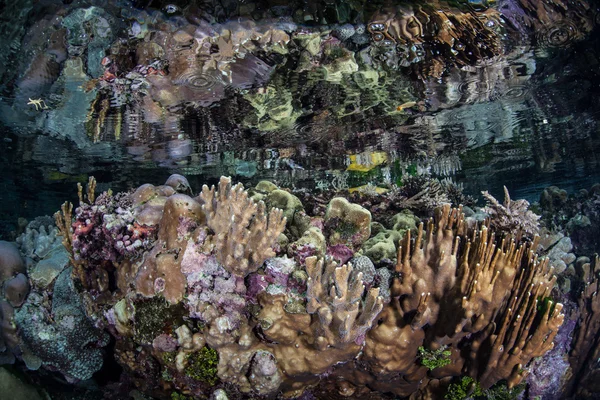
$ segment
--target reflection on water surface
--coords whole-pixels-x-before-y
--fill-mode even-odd
[[[3,211],[2,219],[14,225],[15,218],[51,212],[59,203],[42,205],[31,192],[31,185],[58,201],[74,183],[92,175],[117,190],[177,171],[201,182],[226,174],[247,183],[269,178],[284,186],[322,190],[341,185],[386,185],[410,171],[460,183],[468,193],[477,193],[484,187],[499,195],[505,183],[515,196],[537,200],[540,190],[552,183],[570,190],[588,186],[598,178],[598,67],[597,6],[586,2],[555,3],[511,0],[497,2],[432,2],[397,5],[350,2],[273,4],[269,1],[238,4],[200,3],[186,7],[172,3],[133,4],[115,1],[98,7],[76,2],[67,5],[29,4],[17,9],[3,8],[3,17],[20,23],[2,25],[2,95],[1,99],[3,191],[12,205]]]

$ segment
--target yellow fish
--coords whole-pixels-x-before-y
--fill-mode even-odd
[[[410,108],[416,105],[417,103],[414,101],[408,101],[410,102],[406,102],[398,106],[397,106],[396,110],[398,111],[402,111],[408,108]]]

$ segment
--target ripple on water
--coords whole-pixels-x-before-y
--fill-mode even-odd
[[[186,71],[175,78],[173,81],[174,85],[183,86],[196,90],[207,90],[215,86],[217,81],[213,75],[209,74],[199,71]]]
[[[478,99],[486,98],[492,93],[493,89],[492,85],[488,81],[481,78],[477,76],[467,77],[463,81],[456,83],[456,87],[458,92],[464,97]]]
[[[550,26],[545,29],[539,31],[536,36],[537,43],[538,47],[548,47],[555,48],[566,47],[578,37],[581,33],[575,24],[571,20],[566,20],[559,21]]]

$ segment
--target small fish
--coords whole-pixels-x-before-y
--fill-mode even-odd
[[[408,101],[410,102],[406,102],[398,106],[397,106],[396,110],[399,111],[403,111],[408,108],[414,107],[418,103],[414,101]]]

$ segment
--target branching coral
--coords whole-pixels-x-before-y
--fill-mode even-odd
[[[501,379],[506,379],[511,387],[520,382],[526,374],[526,366],[532,358],[541,355],[553,347],[552,340],[563,320],[562,305],[548,301],[544,307],[539,307],[539,300],[548,297],[555,280],[546,260],[539,262],[533,252],[523,245],[519,246],[509,237],[498,243],[486,226],[468,236],[461,211],[446,205],[439,214],[436,222],[430,221],[425,235],[422,223],[413,247],[410,243],[410,233],[399,251],[397,269],[398,276],[393,283],[392,290],[393,302],[382,313],[379,324],[368,333],[364,359],[380,376],[401,375],[401,379],[391,379],[386,385],[376,381],[371,384],[381,389],[392,390],[399,395],[408,395],[419,388],[418,380],[458,375],[462,372],[477,379],[485,389]],[[451,352],[452,364],[427,373],[414,364],[418,344],[433,350],[446,345]],[[464,246],[460,246],[461,239],[468,241]]]
[[[266,215],[264,202],[256,203],[248,198],[248,194],[244,189],[240,183],[232,187],[230,178],[222,177],[219,183],[219,189],[215,194],[215,187],[209,188],[205,184],[199,197],[204,201],[202,208],[206,215],[207,225],[215,234],[212,238],[215,252],[220,263],[229,271],[237,275],[244,276],[260,267],[266,259],[275,255],[273,248],[279,235],[285,228],[286,221],[281,210],[274,208]]]
[[[383,308],[383,300],[379,295],[379,288],[373,288],[368,291],[365,303],[361,305],[361,300],[365,290],[362,273],[359,273],[355,280],[349,281],[353,266],[347,264],[338,267],[337,263],[331,260],[317,260],[315,256],[306,258],[306,269],[309,275],[307,286],[307,313],[312,314],[318,314],[319,321],[318,335],[315,342],[318,348],[323,350],[330,346],[342,346],[347,343],[355,342],[361,344],[367,331],[371,328],[374,320]]]

